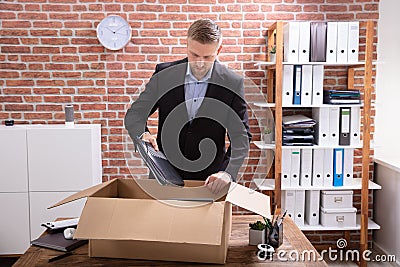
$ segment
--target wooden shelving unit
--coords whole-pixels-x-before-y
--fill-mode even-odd
[[[353,178],[353,180],[351,184],[346,185],[338,187],[339,186],[303,186],[291,187],[289,186],[285,187],[281,187],[282,190],[361,190],[362,188],[362,178]],[[253,181],[260,190],[266,190],[266,191],[275,189],[275,186],[274,179],[254,179]],[[381,186],[371,181],[369,181],[368,185],[368,189],[374,190],[381,189]]]
[[[371,132],[371,102],[372,80],[372,70],[373,48],[374,28],[374,24],[372,21],[368,21],[366,27],[366,47],[365,54],[364,77],[364,105],[363,128],[363,142],[362,165],[362,178],[361,201],[361,218],[360,241],[360,249],[361,253],[368,249],[368,194],[369,172],[369,161]],[[348,88],[354,88],[354,68],[349,68],[348,72]],[[365,260],[361,259],[360,266],[368,266]]]
[[[362,68],[364,71],[364,99],[362,104],[357,106],[363,106],[362,133],[363,138],[362,151],[362,178],[355,179],[354,185],[341,187],[336,189],[361,189],[361,213],[357,218],[357,226],[350,229],[339,229],[345,231],[345,238],[349,239],[350,235],[349,230],[360,230],[360,252],[363,253],[368,247],[368,229],[380,229],[377,225],[368,218],[368,189],[380,189],[380,186],[369,180],[369,164],[371,133],[371,104],[373,53],[374,25],[374,21],[360,22],[360,28],[366,30],[365,61],[347,64],[315,62],[297,63],[283,62],[283,27],[285,22],[279,21],[268,27],[267,37],[269,45],[276,44],[276,63],[271,62],[268,53],[266,62],[259,62],[255,65],[266,67],[267,77],[267,103],[256,103],[257,106],[273,108],[275,112],[275,123],[276,127],[275,138],[275,144],[262,144],[262,141],[255,144],[262,149],[273,149],[275,153],[274,177],[261,181],[255,181],[259,188],[263,190],[274,190],[273,206],[277,207],[276,213],[280,213],[281,209],[281,191],[294,188],[281,188],[282,149],[282,109],[287,107],[282,107],[282,88],[283,66],[286,64],[306,65],[347,66],[348,72],[348,88],[354,90],[355,70]],[[338,228],[330,229],[320,226],[311,227],[306,225],[302,230],[339,230]],[[314,190],[329,189],[328,190],[334,189],[332,185],[332,188],[311,188]],[[360,266],[366,266],[367,263],[361,259]],[[299,188],[296,190],[311,190],[309,189]],[[325,106],[323,105],[318,105],[314,107]]]

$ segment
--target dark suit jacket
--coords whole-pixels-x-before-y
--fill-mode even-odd
[[[189,122],[185,101],[184,82],[188,62],[187,58],[178,61],[158,64],[155,72],[148,83],[145,89],[127,112],[125,118],[125,126],[132,138],[141,134],[147,129],[146,123],[149,116],[157,110],[159,115],[157,140],[160,150],[164,152],[169,160],[177,169],[183,179],[198,180],[204,180],[210,175],[219,171],[223,170],[231,174],[235,180],[238,171],[248,153],[251,136],[248,124],[247,108],[244,98],[243,78],[236,74],[219,63],[215,61],[205,97],[193,121]],[[225,139],[227,131],[230,142],[227,151],[225,145]]]

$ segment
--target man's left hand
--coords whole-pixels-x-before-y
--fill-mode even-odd
[[[227,172],[221,171],[222,172],[215,173],[211,175],[206,179],[205,184],[209,190],[210,189],[214,194],[218,194],[225,186],[231,182],[231,176]]]

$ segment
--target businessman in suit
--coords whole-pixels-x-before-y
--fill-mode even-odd
[[[244,98],[243,78],[226,68],[215,59],[221,50],[221,30],[211,19],[201,19],[194,22],[188,29],[187,42],[187,58],[178,61],[158,64],[153,75],[143,91],[127,112],[125,118],[125,126],[132,138],[139,136],[143,140],[151,143],[155,149],[163,151],[168,159],[175,167],[183,179],[196,180],[205,180],[205,185],[216,194],[231,181],[235,181],[240,167],[248,153],[251,136],[248,123],[247,107]],[[147,128],[146,119],[158,109],[158,131],[156,136],[152,135]],[[229,146],[226,150],[225,141],[227,135],[229,139]]]

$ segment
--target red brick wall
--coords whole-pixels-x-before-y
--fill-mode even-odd
[[[263,68],[253,66],[253,62],[265,60],[265,33],[268,26],[276,20],[305,20],[322,21],[359,20],[378,20],[378,0],[212,0],[106,1],[84,0],[40,0],[34,1],[23,0],[19,1],[1,1],[0,6],[0,120],[13,119],[18,123],[64,123],[64,104],[75,104],[75,116],[78,123],[102,123],[103,180],[130,176],[126,163],[123,141],[123,118],[131,100],[135,98],[153,72],[155,65],[160,62],[179,59],[185,56],[186,30],[192,21],[199,18],[212,18],[222,27],[224,36],[223,47],[219,60],[242,72],[265,92],[266,78]],[[126,17],[133,29],[132,41],[123,49],[115,52],[107,50],[100,45],[96,37],[96,27],[100,20],[111,13]],[[326,86],[344,86],[347,81],[344,72],[334,68],[325,81]],[[252,179],[260,152],[253,145],[245,178]],[[146,170],[138,160],[133,159],[128,162],[135,174],[145,174]],[[251,122],[254,140],[260,140],[256,119],[252,117]],[[360,176],[361,154],[356,154],[356,176]],[[324,235],[319,236],[314,241],[324,243]],[[149,123],[154,126],[156,122],[154,118]]]

